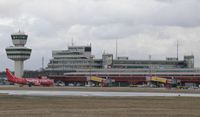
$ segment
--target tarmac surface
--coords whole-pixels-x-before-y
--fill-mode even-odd
[[[22,90],[0,90],[0,94],[17,95],[35,96],[91,96],[108,97],[134,97],[141,96],[146,97],[155,96],[153,97],[158,96],[175,97],[177,96],[190,97],[200,97],[200,94],[182,93],[168,93],[150,92],[104,92],[96,91],[98,92],[86,91],[40,91]]]

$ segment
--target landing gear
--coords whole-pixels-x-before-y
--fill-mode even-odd
[[[20,83],[19,87],[23,87],[25,85],[21,84]]]
[[[34,85],[31,81],[29,84],[28,82],[28,86],[31,87]]]

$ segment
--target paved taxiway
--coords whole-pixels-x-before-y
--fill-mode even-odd
[[[16,95],[20,95],[35,96],[95,96],[112,97],[123,97],[146,96],[167,96],[172,97],[176,96],[193,97],[200,97],[200,94],[196,94],[182,93],[162,93],[146,92],[97,92],[81,91],[38,91],[22,90],[0,90],[0,94]]]

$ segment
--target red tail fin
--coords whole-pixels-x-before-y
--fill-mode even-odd
[[[7,67],[6,69],[6,73],[8,80],[8,81],[12,81],[16,78],[15,77],[10,71]]]

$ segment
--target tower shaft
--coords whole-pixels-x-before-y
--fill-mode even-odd
[[[15,76],[18,77],[22,77],[23,76],[24,66],[24,61],[14,61],[14,62]]]

